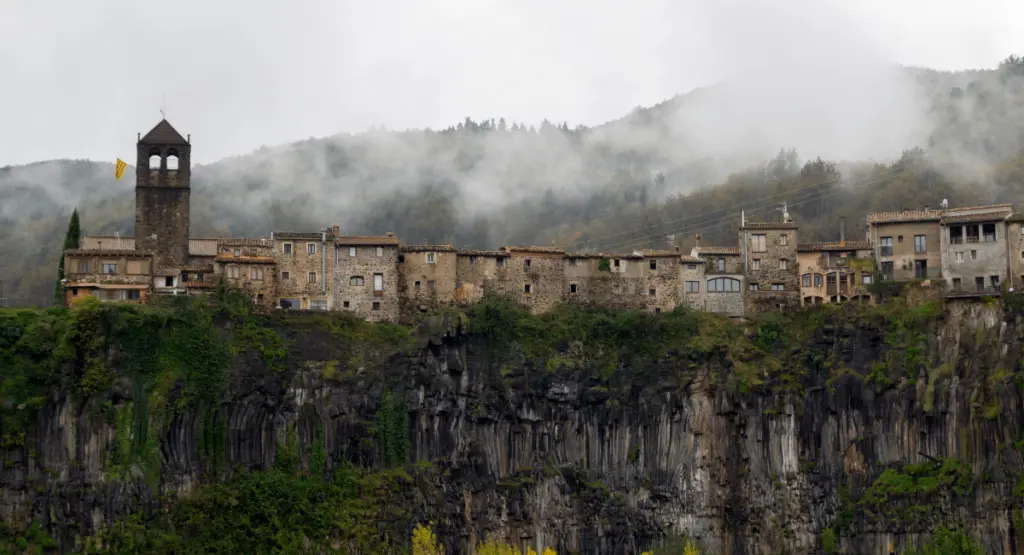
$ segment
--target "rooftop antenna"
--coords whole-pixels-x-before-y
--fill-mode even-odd
[[[164,120],[166,119],[165,109],[166,105],[166,94],[164,91],[160,110],[161,115]]]
[[[781,210],[783,214],[783,221],[785,222],[789,222],[791,218],[790,219],[790,215],[788,212],[788,206],[786,202],[783,202],[782,205]]]
[[[949,200],[944,198],[941,202],[940,205],[942,209],[947,209],[949,205],[948,201]]]

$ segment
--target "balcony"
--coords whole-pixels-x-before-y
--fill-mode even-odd
[[[974,285],[955,285],[947,290],[945,294],[946,298],[959,298],[982,297],[1001,296],[1002,292],[1002,287],[998,285],[995,286],[991,285],[980,286]]]

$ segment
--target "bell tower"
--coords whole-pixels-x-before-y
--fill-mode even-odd
[[[136,249],[153,251],[156,255],[156,265],[161,266],[178,266],[186,263],[188,256],[190,213],[190,140],[181,136],[164,118],[145,135],[138,139],[137,146],[135,220],[135,235]]]

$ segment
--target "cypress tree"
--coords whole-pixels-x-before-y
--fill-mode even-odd
[[[54,298],[57,304],[64,304],[65,300],[61,280],[64,279],[64,250],[78,248],[80,237],[80,223],[77,208],[75,208],[70,218],[65,238],[59,260],[58,273],[55,286]]]

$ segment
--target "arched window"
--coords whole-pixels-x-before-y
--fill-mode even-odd
[[[170,149],[168,153],[166,161],[168,171],[178,171],[178,154],[176,150]]]
[[[155,150],[151,150],[149,156],[149,170],[154,171],[159,170],[161,166],[161,157],[159,151]]]
[[[360,276],[353,276],[351,277],[350,278],[350,285],[353,286],[361,286],[365,285],[364,278]]]
[[[719,277],[708,280],[707,285],[707,292],[740,292],[740,282],[738,279],[725,277]]]

